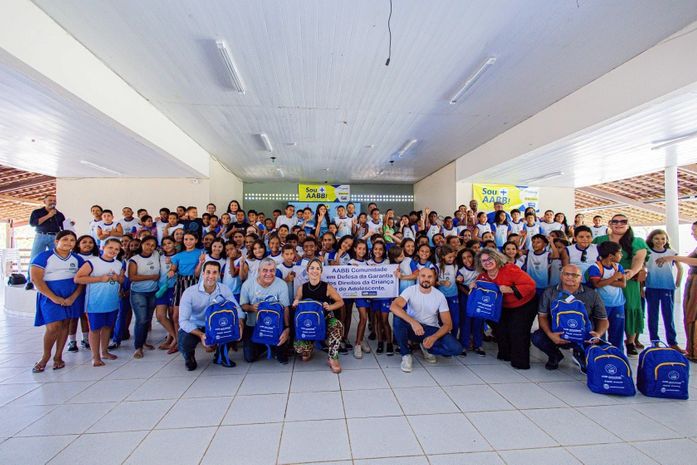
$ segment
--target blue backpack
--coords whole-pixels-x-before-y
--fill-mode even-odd
[[[239,307],[237,303],[226,300],[222,300],[214,303],[208,306],[205,312],[205,340],[207,345],[225,344],[231,342],[238,341],[240,337],[238,310]]]
[[[591,345],[586,348],[587,387],[593,392],[601,394],[607,394],[625,396],[633,396],[636,392],[628,359],[620,349],[606,342],[603,341],[599,344]]]
[[[688,385],[689,381],[689,362],[683,354],[667,346],[659,341],[654,341],[653,347],[646,348],[640,353],[638,361],[637,386],[640,392],[646,396],[663,398],[688,399],[689,395]]]
[[[296,339],[301,340],[320,341],[326,339],[326,321],[322,304],[313,300],[301,300],[296,310],[294,319],[295,335]]]
[[[277,300],[263,300],[258,306],[256,322],[253,333],[251,340],[255,343],[262,344],[269,346],[274,346],[278,345],[281,334],[284,329],[284,308]]]
[[[591,323],[584,304],[582,301],[574,299],[570,294],[559,293],[558,298],[552,303],[550,311],[551,327],[553,332],[559,332],[564,333],[560,336],[567,341],[581,344],[588,339],[589,332],[592,331]]]
[[[478,280],[475,287],[469,294],[467,301],[466,313],[468,317],[479,318],[496,322],[500,319],[502,307],[502,294],[496,284],[491,282]]]

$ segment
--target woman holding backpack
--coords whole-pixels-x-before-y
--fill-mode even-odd
[[[514,368],[521,369],[530,369],[530,331],[537,312],[538,300],[536,294],[536,285],[533,279],[514,264],[508,262],[506,257],[500,252],[493,248],[482,248],[475,257],[476,268],[479,273],[477,280],[493,282],[498,285],[499,289],[503,296],[503,303],[500,321],[492,324],[498,345],[497,359],[509,361]],[[477,286],[475,281],[472,286]]]
[[[326,341],[328,348],[328,363],[333,373],[341,373],[341,368],[339,361],[339,349],[343,334],[343,325],[334,315],[334,311],[341,309],[344,305],[344,301],[333,286],[321,280],[323,266],[321,258],[312,258],[307,265],[307,273],[309,280],[296,290],[293,306],[297,308],[302,300],[313,300],[321,303],[325,312],[327,336]],[[314,348],[314,341],[308,340],[295,340],[294,345],[295,352],[302,357],[302,361],[310,361]]]

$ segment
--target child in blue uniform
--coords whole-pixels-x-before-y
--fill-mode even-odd
[[[588,269],[588,280],[597,290],[605,305],[609,323],[608,334],[608,341],[620,350],[624,350],[623,340],[625,328],[625,317],[624,306],[626,301],[622,290],[626,285],[626,278],[624,269],[619,263],[622,257],[622,250],[620,245],[609,240],[598,245],[598,252],[600,260]]]
[[[35,326],[47,326],[43,342],[43,356],[34,366],[32,370],[35,373],[43,372],[50,358],[54,344],[56,348],[53,366],[53,370],[64,368],[65,364],[61,357],[68,336],[69,324],[69,319],[79,317],[81,304],[77,301],[84,288],[73,281],[78,269],[83,265],[83,259],[72,252],[76,242],[76,235],[71,231],[61,231],[56,236],[54,249],[42,252],[33,259],[30,265],[31,280],[37,289]]]
[[[455,263],[456,255],[456,251],[446,244],[439,249],[439,260],[437,268],[437,284],[438,288],[446,298],[448,305],[452,321],[452,327],[451,334],[457,339],[460,325],[460,317],[458,291],[456,279],[457,275],[457,267]]]

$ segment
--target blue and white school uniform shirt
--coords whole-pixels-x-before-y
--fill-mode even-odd
[[[111,231],[116,229],[119,223],[115,222],[109,223],[108,224],[103,221],[99,221],[96,225],[95,232],[96,235],[96,228],[100,229],[104,232],[108,233]],[[96,238],[98,246],[102,246],[108,239],[115,236],[109,236],[103,240]]]
[[[550,253],[549,249],[546,249],[538,254],[531,250],[527,254],[525,261],[524,271],[535,281],[537,289],[544,289],[550,286]]]
[[[316,226],[315,222],[311,220],[306,223],[303,222],[304,224],[303,228],[307,236],[308,235],[314,235]]]
[[[106,282],[91,283],[87,284],[86,301],[87,313],[106,313],[118,310],[120,297],[119,296],[120,285],[117,280],[123,268],[123,263],[119,260],[114,259],[109,262],[101,257],[91,257],[87,262],[92,270],[90,274],[91,277],[99,277],[112,274],[113,280]]]
[[[405,257],[401,263],[399,263],[399,269],[402,276],[407,276],[413,274],[411,267],[412,257]],[[416,284],[416,280],[400,279],[399,283],[400,293],[408,287],[412,286],[412,285]]]
[[[462,276],[463,280],[463,285],[468,286],[475,281],[479,275],[475,268],[470,268],[463,266],[458,269],[457,276]]]
[[[117,223],[121,224],[122,228],[124,234],[129,233],[134,233],[137,229],[140,224],[140,220],[135,217],[134,217],[130,220],[122,219]]]
[[[626,301],[622,288],[607,285],[603,287],[596,288],[596,290],[602,299],[606,307],[619,307],[624,305]],[[599,277],[602,280],[610,278],[618,271],[624,274],[624,270],[621,265],[617,264],[617,269],[613,266],[607,267],[601,264],[601,262],[597,262],[588,269],[589,278]]]
[[[573,244],[566,247],[569,260],[569,264],[575,265],[580,269],[582,277],[582,283],[586,283],[586,275],[587,271],[599,258],[596,244],[591,244],[585,249],[580,249],[577,244]]]
[[[440,266],[436,267],[438,277],[438,281],[450,281],[450,286],[439,285],[438,288],[445,296],[447,298],[456,297],[458,294],[458,290],[456,281],[457,273],[457,267],[453,264],[447,264]]]
[[[276,276],[282,279],[286,282],[288,289],[289,299],[291,302],[294,300],[295,290],[294,281],[288,282],[285,281],[289,274],[295,270],[295,264],[291,265],[287,265],[283,262],[277,266],[276,272]]]
[[[492,224],[492,226],[495,243],[500,250],[508,239],[508,235],[511,230],[510,226],[506,224]]]
[[[94,239],[96,244],[99,244],[99,239],[97,233],[97,227],[100,222],[100,221],[92,219],[88,224],[88,234]]]
[[[78,286],[74,281],[75,274],[85,261],[73,252],[64,259],[53,250],[42,252],[33,259],[30,266],[44,269],[44,280],[48,288],[58,297],[67,298],[74,293]],[[84,300],[78,299],[69,308],[56,304],[41,293],[37,292],[36,303],[35,326],[41,326],[48,323],[79,317],[84,305]]]
[[[137,268],[136,274],[141,275],[155,275],[160,276],[160,268],[161,264],[160,259],[160,254],[155,250],[150,256],[146,257],[139,254],[133,256],[129,261],[129,264],[134,262]],[[153,292],[158,290],[159,286],[158,281],[149,280],[137,281],[132,281],[130,289],[134,292]]]
[[[595,226],[590,226],[590,227],[592,234],[592,238],[594,239],[597,237],[601,236],[606,235],[608,231],[608,227],[606,225],[602,225],[597,227]]]
[[[240,293],[242,283],[241,279],[239,275],[240,263],[240,258],[235,259],[231,258],[228,258],[225,263],[222,270],[222,283],[226,286],[232,291],[233,295],[238,296]],[[232,276],[230,272],[232,266],[235,269],[237,274],[236,276]]]
[[[275,255],[274,255],[271,253],[270,253],[266,256],[272,259],[273,259],[277,266],[281,264],[283,262],[282,251],[280,251]]]
[[[540,229],[540,233],[545,235],[545,236],[549,235],[550,232],[555,231],[561,231],[563,228],[563,224],[556,222],[549,223],[542,221],[539,224]]]
[[[369,233],[380,234],[382,234],[382,229],[383,225],[382,221],[374,222],[374,220],[370,219],[367,223],[367,229]]]
[[[524,228],[525,222],[521,220],[520,219],[517,223],[511,220],[512,221],[509,221],[510,232],[513,234],[520,234],[521,232]]]
[[[526,250],[532,250],[532,246],[531,241],[534,235],[540,234],[540,227],[539,223],[535,223],[535,224],[531,226],[526,223],[523,227],[523,230],[526,232],[525,247]]]
[[[352,219],[347,217],[342,218],[338,216],[334,218],[334,223],[337,227],[337,232],[336,237],[338,239],[347,235],[352,235]]]
[[[176,265],[177,269],[176,273],[180,276],[193,276],[195,273],[195,269],[199,262],[199,258],[202,250],[196,249],[188,251],[184,250],[171,257],[171,264]]]
[[[246,262],[248,266],[248,272],[246,280],[253,280],[257,279],[259,267],[261,263],[261,260],[254,258],[250,259],[246,257]]]
[[[452,236],[457,236],[458,234],[458,230],[456,226],[450,229],[448,229],[443,226],[441,230],[441,231],[445,238]]]
[[[676,256],[677,254],[673,249],[666,249],[660,253],[650,248],[649,260],[646,265],[647,269],[646,288],[649,289],[675,290],[675,283],[677,270],[674,262],[662,264],[664,266],[657,266],[656,261],[659,257]]]
[[[478,233],[478,237],[482,237],[484,233],[488,232],[492,232],[491,225],[488,223],[483,224],[479,223],[475,224],[475,228]]]
[[[164,253],[159,255],[160,267],[160,278],[158,284],[158,288],[163,286],[166,282],[168,288],[174,288],[176,281],[176,275],[170,279],[167,275],[170,269],[171,258],[175,255],[165,255]]]
[[[345,253],[341,256],[339,261],[340,265],[348,265],[351,259],[349,252]],[[335,260],[337,255],[337,251],[332,251],[327,254],[327,264],[329,264]]]
[[[417,259],[412,259],[409,264],[411,272],[408,274],[412,274],[417,271],[423,268],[427,268],[436,270],[437,269],[435,265],[430,261],[428,260],[423,264]]]

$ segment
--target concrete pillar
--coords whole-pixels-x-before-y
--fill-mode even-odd
[[[675,146],[671,146],[666,149],[666,166],[664,174],[664,189],[666,209],[666,229],[669,236],[672,249],[679,252],[679,219],[678,196],[678,180],[677,157]]]

